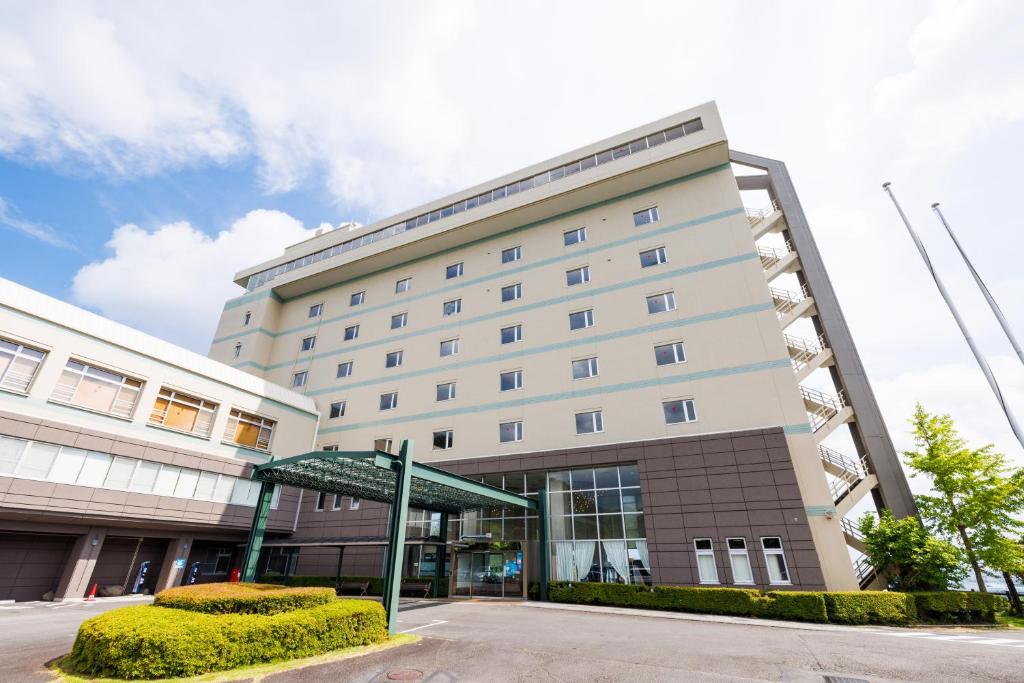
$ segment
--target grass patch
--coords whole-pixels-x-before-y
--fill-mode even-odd
[[[225,683],[246,679],[256,683],[273,674],[336,662],[419,641],[420,637],[413,634],[397,634],[386,642],[369,645],[350,647],[316,656],[241,667],[228,671],[215,672],[191,677],[152,679],[148,683]],[[87,676],[69,671],[66,662],[68,655],[50,662],[49,669],[57,676],[57,680],[67,683],[123,683],[126,679]]]
[[[1009,628],[1024,629],[1024,617],[1013,616],[1006,614],[996,615],[996,620],[999,625],[1009,627]]]

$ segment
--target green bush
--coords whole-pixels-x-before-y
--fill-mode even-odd
[[[335,600],[334,590],[326,588],[290,588],[277,585],[246,583],[209,583],[167,589],[157,594],[154,601],[157,606],[214,614],[274,614],[326,604]]]
[[[951,592],[919,592],[911,594],[914,598],[919,618],[923,621],[938,623],[953,623],[957,622],[968,623],[995,623],[996,614],[1006,608],[1006,599],[1002,596],[977,592]]]
[[[147,605],[113,610],[83,622],[66,663],[75,673],[126,679],[142,679],[191,676],[261,663],[312,656],[342,648],[383,642],[388,636],[385,613],[377,602],[361,600],[334,600],[329,603],[278,614],[214,614]]]
[[[761,591],[754,589],[709,588],[695,588],[666,586],[650,587],[638,585],[580,582],[552,582],[549,589],[549,596],[552,601],[570,603],[659,609],[666,610],[750,616],[755,612],[755,603],[761,599]]]
[[[916,620],[915,600],[910,594],[878,591],[855,591],[851,592],[827,592],[823,594],[827,610],[828,621],[832,623],[849,624],[905,624]]]
[[[766,592],[764,601],[759,604],[759,611],[754,615],[765,618],[814,622],[828,622],[828,617],[824,593],[820,592],[788,591]]]

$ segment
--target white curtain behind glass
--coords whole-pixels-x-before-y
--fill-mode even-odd
[[[575,564],[577,572],[577,580],[584,581],[588,575],[593,564],[596,541],[575,541]]]
[[[626,546],[625,542],[621,541],[603,541],[602,543],[608,563],[615,569],[624,582],[629,582],[629,570]]]
[[[563,581],[570,581],[574,580],[574,566],[573,545],[572,541],[554,541],[556,561],[557,579]]]

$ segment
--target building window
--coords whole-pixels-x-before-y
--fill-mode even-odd
[[[302,339],[301,344],[301,350],[303,352],[312,350],[315,346],[316,338],[315,336],[310,336]]]
[[[253,414],[234,409],[230,413],[224,435],[224,440],[238,445],[264,450],[269,450],[274,428],[276,423],[272,420]]]
[[[452,279],[460,277],[464,274],[464,262],[460,262],[455,264],[447,266],[446,271],[446,279]]]
[[[587,310],[570,313],[569,315],[570,331],[588,328],[594,326],[594,316],[593,309],[587,309]]]
[[[444,302],[443,307],[443,316],[449,316],[461,313],[462,307],[462,298]]]
[[[566,278],[567,286],[573,286],[588,283],[590,280],[589,265],[577,268],[566,271]]]
[[[515,343],[522,340],[522,326],[519,324],[500,329],[500,334],[501,344]]]
[[[719,582],[716,562],[714,553],[712,540],[707,538],[694,539],[694,546],[697,558],[697,564],[699,575],[699,582],[702,584],[718,584]]]
[[[16,343],[0,339],[0,388],[6,389],[22,393],[26,393],[46,354],[42,351]]]
[[[308,318],[316,318],[321,316],[323,309],[323,303],[319,303],[311,306],[308,313]]]
[[[520,389],[523,385],[523,375],[522,370],[513,370],[513,371],[500,372],[500,391],[506,391]]]
[[[342,499],[342,495],[336,493],[333,498],[332,511],[337,511],[341,509],[342,505],[341,503]]]
[[[346,405],[345,401],[331,403],[329,409],[329,418],[332,419],[342,417],[345,415]]]
[[[386,360],[385,364],[386,368],[391,368],[401,366],[403,359],[403,350],[397,350],[386,354]]]
[[[357,306],[363,304],[365,299],[365,291],[362,291],[351,294],[350,299],[350,306]]]
[[[325,507],[325,503],[327,494],[324,492],[318,492],[315,508],[316,511],[324,511]]]
[[[598,361],[597,357],[591,357],[572,361],[572,371],[573,379],[580,379],[598,376]]]
[[[454,338],[456,339],[445,340],[440,343],[440,357],[446,357],[453,356],[459,354],[459,338]]]
[[[573,230],[563,233],[564,246],[569,246],[586,241],[587,236],[585,227],[581,227]]]
[[[653,295],[647,297],[647,307],[649,314],[653,314],[675,310],[676,304],[674,292],[666,292],[661,294]]]
[[[519,299],[522,297],[522,287],[521,283],[514,284],[502,287],[501,294],[501,301],[506,302]]]
[[[167,388],[162,388],[152,410],[149,423],[198,435],[208,437],[210,433],[217,408],[217,404]]]
[[[236,343],[233,353],[233,357],[236,359],[240,357],[240,355],[242,348],[242,344],[240,343]]]
[[[401,293],[409,291],[411,288],[411,278],[405,278],[397,281],[395,288],[395,293]]]
[[[791,583],[780,537],[762,537],[761,541],[769,577],[770,584],[787,584]]]
[[[374,449],[381,452],[388,453],[392,453],[392,447],[393,443],[392,439],[387,437],[379,438],[374,440]]]
[[[299,388],[304,387],[307,381],[308,374],[307,371],[301,371],[293,374],[292,387],[295,388]]]
[[[692,422],[697,420],[694,403],[692,399],[666,401],[663,404],[663,410],[666,424],[672,424]]]
[[[338,445],[326,445],[321,448],[322,451],[330,452],[334,452],[338,451]]]
[[[97,368],[75,360],[69,360],[51,396],[53,400],[67,403],[84,408],[127,418],[131,416],[141,391],[142,382],[117,373]]]
[[[684,347],[682,341],[673,343],[655,346],[655,352],[656,362],[658,366],[668,365],[686,362]]]
[[[578,413],[575,415],[576,431],[578,435],[603,432],[603,415],[601,410]]]
[[[449,382],[436,385],[436,401],[447,401],[454,400],[456,396],[456,382]]]
[[[501,259],[503,264],[521,260],[521,246],[515,246],[513,247],[502,250]]]
[[[634,224],[637,227],[659,221],[659,214],[657,206],[654,206],[644,210],[638,211],[633,214]]]
[[[243,326],[249,326],[251,322],[252,315],[252,311],[246,311],[243,317]]]
[[[439,450],[446,450],[452,448],[454,443],[454,434],[453,430],[433,431],[433,448]]]
[[[406,311],[402,313],[396,314],[391,316],[390,327],[391,330],[403,328],[407,325],[408,315]]]
[[[397,408],[398,404],[398,392],[388,392],[380,395],[379,410],[388,410]]]
[[[666,263],[667,259],[666,252],[664,247],[659,247],[657,248],[640,252],[640,261],[642,268],[645,268]]]
[[[727,545],[734,584],[754,584],[752,570],[746,546],[746,542],[744,538],[727,538]]]
[[[500,443],[519,442],[523,440],[523,425],[522,421],[513,421],[499,424],[499,439]]]
[[[337,364],[336,378],[340,378],[347,377],[351,375],[353,371],[353,361],[347,361]]]
[[[358,338],[359,332],[359,325],[354,325],[345,328],[343,338],[346,342]]]
[[[360,498],[356,497],[350,497],[349,510],[351,511],[358,510],[360,506]]]

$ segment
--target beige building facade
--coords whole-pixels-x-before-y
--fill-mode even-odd
[[[281,257],[245,270],[235,280],[250,291],[226,303],[209,357],[312,399],[321,417],[315,445],[326,450],[392,449],[402,438],[415,442],[415,458],[522,492],[542,477],[553,497],[551,549],[536,549],[536,521],[510,521],[499,510],[455,525],[454,543],[491,534],[478,550],[495,541],[522,542],[525,553],[551,552],[558,579],[845,589],[871,584],[873,572],[849,559],[861,541],[846,514],[870,492],[876,504],[907,514],[913,503],[783,165],[731,151],[717,108],[711,102],[355,230],[335,229],[288,248]],[[281,541],[302,571],[328,571],[334,547],[369,534],[386,514],[326,505],[311,496],[300,511],[297,534]],[[474,560],[454,555],[452,590],[476,576]],[[849,429],[856,453],[841,453],[824,443],[840,426]],[[805,387],[802,382],[819,370],[835,382],[835,395]],[[760,191],[770,198],[766,211],[746,209],[740,191]],[[811,341],[791,334],[795,322],[814,326]],[[780,289],[778,278],[794,278],[796,292]]]
[[[313,446],[319,417],[313,400],[0,278],[0,600],[21,600],[82,598],[95,584],[101,594],[150,592],[183,582],[228,580],[251,522],[258,487],[248,480],[253,466],[275,455],[305,452]],[[278,535],[294,532],[301,492],[285,489],[276,495],[269,529]]]

